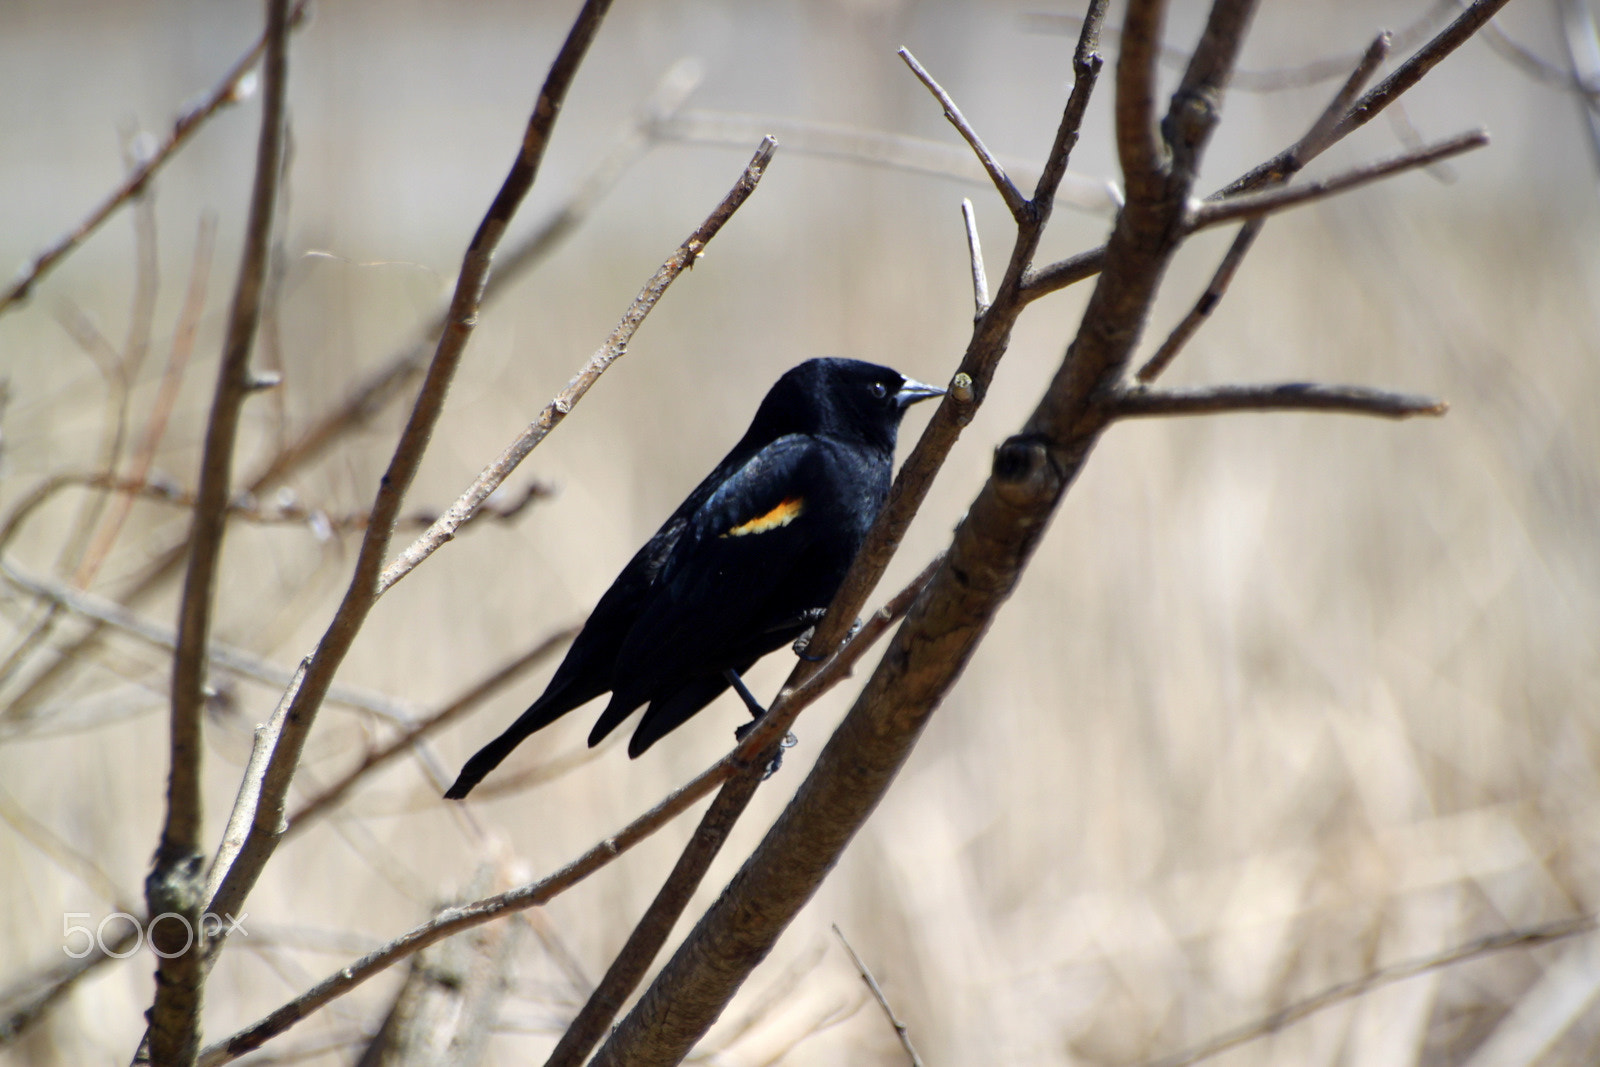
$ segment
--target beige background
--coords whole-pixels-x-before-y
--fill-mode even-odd
[[[1596,634],[1600,634],[1597,175],[1576,100],[1474,41],[1405,100],[1406,117],[1427,140],[1486,124],[1496,140],[1435,176],[1415,173],[1271,223],[1222,307],[1169,376],[1176,383],[1319,378],[1438,393],[1454,405],[1446,420],[1401,423],[1286,415],[1124,425],[1106,437],[1027,575],[881,809],[711,1037],[720,1064],[896,1062],[896,1041],[827,928],[836,922],[877,974],[929,1063],[1130,1063],[1185,1047],[1331,984],[1488,933],[1590,910],[1600,889]],[[646,324],[629,353],[520,473],[560,489],[517,521],[463,535],[382,601],[340,679],[433,707],[557,626],[580,619],[628,556],[739,433],[772,378],[814,354],[867,357],[937,382],[958,362],[972,315],[958,201],[973,197],[997,277],[1012,235],[990,188],[781,151],[761,189]],[[240,467],[249,468],[408,339],[436,304],[505,167],[572,4],[324,2],[294,41],[282,397],[249,404]],[[1003,156],[1042,158],[1069,84],[1071,38],[1028,31],[1020,4],[619,4],[580,74],[520,228],[558,204],[673,61],[696,56],[706,76],[689,106],[845,124],[957,142],[893,51],[909,45]],[[163,127],[246,47],[260,20],[256,3],[10,3],[0,7],[0,261],[19,265],[79,218],[120,177],[119,126]],[[117,909],[18,832],[26,811],[136,899],[157,831],[164,756],[162,657],[120,639],[0,740],[8,828],[0,828],[0,978],[60,960],[62,913]],[[443,507],[580,365],[649,274],[730,185],[754,144],[736,150],[666,143],[649,152],[560,251],[483,318],[410,502]],[[413,760],[385,773],[342,812],[276,856],[208,996],[207,1035],[220,1037],[411,924],[466,883],[484,853]],[[1583,940],[1458,966],[1343,1004],[1218,1063],[1458,1064],[1493,1034],[1515,1063],[1593,1063],[1600,1034],[1600,966]],[[48,472],[92,465],[104,419],[105,382],[56,321],[69,300],[121,343],[133,284],[131,225],[120,216],[0,324],[0,373],[7,382],[0,501],[7,508]],[[158,469],[191,486],[249,183],[258,112],[254,102],[217,118],[157,181],[162,298],[131,418],[142,427],[168,348],[201,210],[221,214],[208,315]],[[725,699],[634,764],[615,746],[556,782],[477,806],[482,825],[528,873],[548,873],[718,756],[744,713]],[[527,939],[491,1058],[517,1064],[539,1054],[617,949],[693,825],[683,820],[552,905],[539,922],[574,963]],[[346,580],[355,540],[320,542],[303,528],[235,526],[227,544],[216,637],[289,665],[314,642]],[[1058,361],[1088,291],[1081,285],[1026,312],[988,404],[961,441],[878,599],[936,552],[982,480],[991,446],[1021,423]],[[102,970],[1,1063],[125,1063],[151,992],[149,955]],[[1243,63],[1261,69],[1360,50],[1376,29],[1411,24],[1425,3],[1265,3]],[[1333,89],[1233,95],[1201,185],[1219,184],[1298,137]],[[400,418],[394,407],[290,484],[297,498],[336,513],[366,506]],[[210,720],[206,772],[210,836],[219,832],[251,735],[277,694],[225,678],[232,704]],[[709,900],[800,780],[853,688],[809,711],[784,771],[766,786],[702,893]],[[399,973],[380,978],[273,1046],[338,1048],[308,1062],[350,1062],[347,1044],[378,1021]],[[94,587],[105,595],[184,529],[181,512],[141,504]],[[386,730],[361,714],[329,707],[308,749],[306,777],[326,782]],[[548,665],[436,742],[448,772],[539,693]],[[1197,238],[1171,270],[1151,331],[1159,338],[1199,291],[1230,234]],[[48,571],[84,497],[66,494],[29,523],[9,556]],[[1090,179],[1115,178],[1107,80],[1072,166]],[[1549,4],[1512,3],[1504,29],[1547,58],[1564,56]],[[579,712],[518,750],[505,773],[580,749],[594,712]],[[1044,243],[1047,259],[1097,244],[1108,218],[1063,208]],[[1382,119],[1330,153],[1317,172],[1400,150],[1397,127]],[[10,589],[1,606],[6,653],[36,608]],[[1176,2],[1168,39],[1191,41],[1204,6]],[[757,668],[751,684],[769,694],[789,667],[787,653]],[[171,592],[140,611],[170,624]]]

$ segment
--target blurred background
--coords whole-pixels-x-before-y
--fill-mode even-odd
[[[1109,432],[1025,577],[884,804],[700,1050],[723,1065],[899,1062],[898,1042],[829,929],[835,923],[875,973],[928,1063],[1131,1064],[1178,1052],[1342,981],[1495,933],[1591,912],[1600,893],[1600,364],[1596,360],[1600,187],[1583,101],[1567,83],[1561,4],[1515,0],[1491,37],[1468,43],[1403,101],[1313,166],[1321,174],[1484,124],[1490,148],[1271,221],[1213,320],[1167,374],[1172,384],[1308,379],[1374,384],[1448,398],[1447,418],[1396,423],[1308,414],[1141,421]],[[931,382],[954,372],[973,312],[959,200],[972,197],[996,281],[1014,235],[1003,206],[894,49],[909,46],[1031,188],[1070,85],[1077,5],[833,0],[822,3],[619,3],[581,70],[509,247],[591,186],[601,198],[483,314],[407,512],[442,509],[583,364],[654,269],[723,195],[767,128],[784,144],[756,194],[661,303],[622,360],[508,484],[551,490],[508,519],[480,521],[382,599],[339,676],[348,699],[321,712],[295,796],[300,804],[396,734],[395,717],[426,715],[586,612],[630,555],[731,444],[778,373],[817,354],[874,359]],[[256,358],[284,384],[248,402],[237,467],[242,485],[426,332],[516,143],[575,4],[322,2],[290,46],[292,156],[280,223],[280,269]],[[11,531],[0,617],[0,987],[33,989],[63,958],[63,931],[136,906],[160,824],[168,655],[120,629],[85,645],[86,620],[27,591],[15,576],[128,602],[138,621],[171,628],[178,581],[147,578],[188,526],[183,508],[139,499],[110,536],[122,498],[68,484]],[[745,712],[725,698],[635,763],[615,744],[587,757],[588,709],[525,743],[465,813],[438,800],[441,782],[543,689],[551,657],[288,842],[275,855],[207,992],[207,1038],[225,1036],[467,890],[486,862],[499,879],[548,874],[720,756]],[[0,321],[0,522],[52,475],[150,463],[153,480],[192,489],[241,236],[260,117],[256,97],[217,116],[159,176],[143,209],[122,212]],[[125,174],[126,159],[220,79],[260,32],[261,5],[243,0],[8,0],[0,10],[0,265],[21,265],[80,220]],[[1600,952],[1582,937],[1435,970],[1331,1008],[1218,1058],[1224,1064],[1588,1064],[1600,1059]],[[335,521],[366,509],[409,402],[410,386],[262,491],[256,509],[311,521],[236,522],[226,542],[215,638],[286,671],[313,646],[345,586],[358,538]],[[1450,2],[1264,3],[1200,185],[1211,190],[1300,137],[1377,29],[1396,30],[1398,61],[1452,14]],[[486,1054],[492,1064],[542,1057],[619,947],[694,827],[686,817],[524,921]],[[875,601],[891,595],[941,547],[986,475],[991,447],[1023,422],[1061,358],[1089,291],[1086,282],[1026,311],[988,401],[950,460]],[[0,1054],[3,1064],[126,1063],[143,1027],[153,956],[103,965]],[[252,737],[280,688],[219,666],[206,749],[207,840],[219,837]],[[1101,243],[1115,167],[1104,79],[1039,262]],[[397,967],[276,1041],[259,1062],[351,1063],[405,978]],[[765,785],[699,895],[709,903],[801,780],[859,682],[808,710],[782,772]],[[1201,292],[1232,231],[1195,238],[1170,271],[1142,353],[1147,355]],[[191,361],[171,366],[206,215],[217,229]],[[1188,48],[1206,5],[1175,0],[1167,41]],[[770,696],[793,662],[785,652],[753,671],[752,688]],[[593,187],[594,169],[631,136],[617,181]],[[672,113],[641,136],[636,116],[652,97]],[[1307,85],[1305,65],[1331,59],[1334,79]],[[845,136],[838,126],[946,146]],[[154,449],[147,427],[177,387]]]

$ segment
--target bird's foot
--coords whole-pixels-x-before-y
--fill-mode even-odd
[[[796,639],[792,646],[795,653],[801,660],[814,663],[821,662],[828,657],[822,655],[812,655],[808,653],[809,646],[814,633],[814,626]],[[856,636],[863,626],[863,621],[857,617],[843,640],[848,641]]]
[[[787,732],[781,742],[778,749],[768,763],[762,775],[762,781],[766,780],[773,776],[781,767],[784,751],[797,745],[797,739],[792,732]],[[735,728],[736,738],[741,741],[753,730],[759,725],[759,718]]]

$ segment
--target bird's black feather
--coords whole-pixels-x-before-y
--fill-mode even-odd
[[[941,393],[887,368],[854,360],[811,360],[787,372],[769,391],[745,435],[635,555],[598,603],[542,696],[502,734],[470,759],[446,797],[462,798],[525,737],[607,691],[613,695],[588,739],[595,745],[641,705],[649,705],[628,747],[635,757],[727,689],[726,669],[742,674],[758,659],[800,636],[832,597],[888,493],[898,424],[907,404]]]

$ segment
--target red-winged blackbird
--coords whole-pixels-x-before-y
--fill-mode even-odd
[[[944,393],[884,367],[854,360],[814,359],[787,371],[766,395],[745,435],[626,566],[599,602],[541,697],[502,734],[472,757],[445,796],[461,799],[527,736],[607,691],[613,694],[588,738],[594,746],[642,704],[650,704],[628,746],[634,758],[713,700],[761,657],[797,639],[828,605],[888,494],[898,426],[908,404]]]

